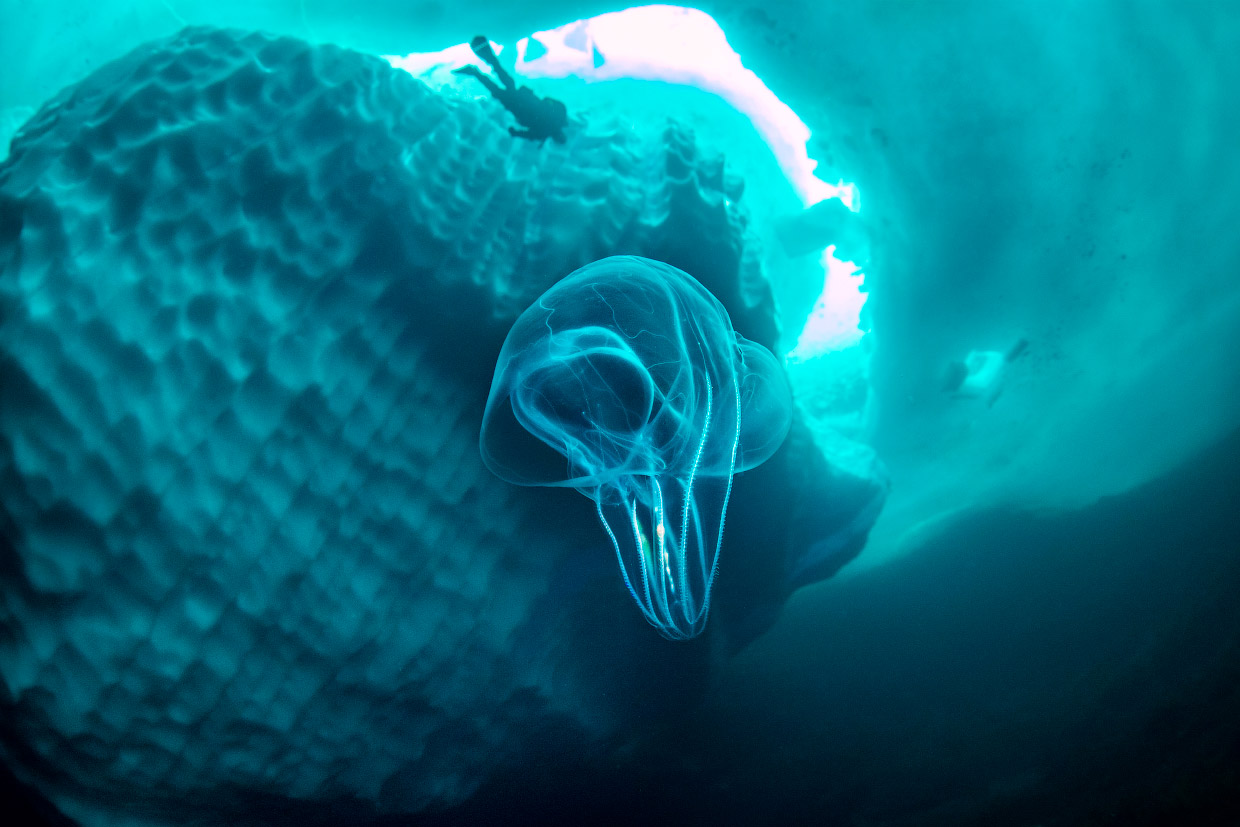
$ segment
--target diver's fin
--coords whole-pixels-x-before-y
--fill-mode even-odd
[[[498,59],[493,50],[489,40],[484,36],[480,35],[473,38],[470,43],[471,49],[478,58],[493,67],[497,66]]]

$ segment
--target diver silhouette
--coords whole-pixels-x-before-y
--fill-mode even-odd
[[[565,143],[564,129],[567,123],[567,109],[562,102],[549,98],[540,98],[528,87],[518,87],[511,76],[502,67],[487,38],[480,35],[471,40],[470,46],[476,56],[490,66],[503,85],[498,85],[475,65],[471,64],[455,69],[454,73],[472,76],[481,82],[495,98],[514,116],[524,129],[509,127],[508,132],[514,137],[543,142],[549,137],[558,143]]]

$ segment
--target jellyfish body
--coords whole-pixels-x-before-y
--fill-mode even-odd
[[[702,632],[708,616],[734,474],[755,467],[771,456],[788,434],[792,397],[782,368],[770,352],[736,333],[722,304],[690,275],[659,261],[619,255],[588,264],[556,283],[516,320],[501,350],[484,416],[480,442],[483,461],[498,476],[514,484],[573,487],[595,502],[597,514],[617,556],[624,584],[648,621],[669,639],[690,639]]]

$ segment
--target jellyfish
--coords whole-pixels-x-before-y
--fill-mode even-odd
[[[734,474],[756,467],[778,450],[790,427],[791,393],[783,369],[769,350],[737,334],[723,305],[689,274],[662,262],[634,256],[614,256],[588,264],[556,283],[516,319],[501,349],[483,419],[479,446],[485,464],[497,476],[516,485],[573,487],[590,499],[615,553],[625,587],[649,623],[668,639],[689,640],[702,632],[709,614]]]

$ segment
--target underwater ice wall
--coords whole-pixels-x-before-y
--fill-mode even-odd
[[[920,535],[916,527],[957,511],[1001,502],[1037,508],[1076,507],[1149,481],[1240,423],[1240,381],[1232,364],[1240,346],[1240,240],[1232,229],[1240,209],[1240,158],[1232,147],[1240,101],[1235,83],[1240,61],[1231,45],[1240,33],[1240,20],[1229,6],[1157,2],[1013,3],[972,1],[946,4],[882,3],[790,4],[771,12],[772,38],[791,29],[794,14],[804,30],[835,33],[828,55],[813,38],[784,42],[777,62],[804,78],[847,134],[834,148],[847,158],[865,197],[862,216],[874,234],[868,310],[875,329],[873,440],[892,472],[893,494],[871,545],[889,548]],[[1018,349],[1016,357],[985,382],[989,361]],[[972,355],[979,382],[962,386],[960,372]]]
[[[618,251],[658,258],[695,275],[726,305],[738,332],[770,344],[777,332],[768,288],[736,205],[726,197],[723,159],[700,154],[691,133],[674,125],[639,132],[614,119],[580,124],[563,148],[511,141],[493,102],[447,101],[378,58],[297,40],[195,28],[139,49],[58,95],[21,129],[0,172],[0,554],[2,749],[14,771],[69,812],[91,822],[230,820],[256,806],[333,803],[344,821],[458,803],[495,776],[534,762],[583,761],[698,700],[717,650],[740,646],[768,627],[792,588],[831,574],[860,550],[883,486],[828,467],[800,422],[773,459],[737,480],[708,641],[689,647],[662,642],[630,607],[587,500],[574,493],[512,488],[484,469],[476,442],[495,357],[514,316],[561,275]]]

